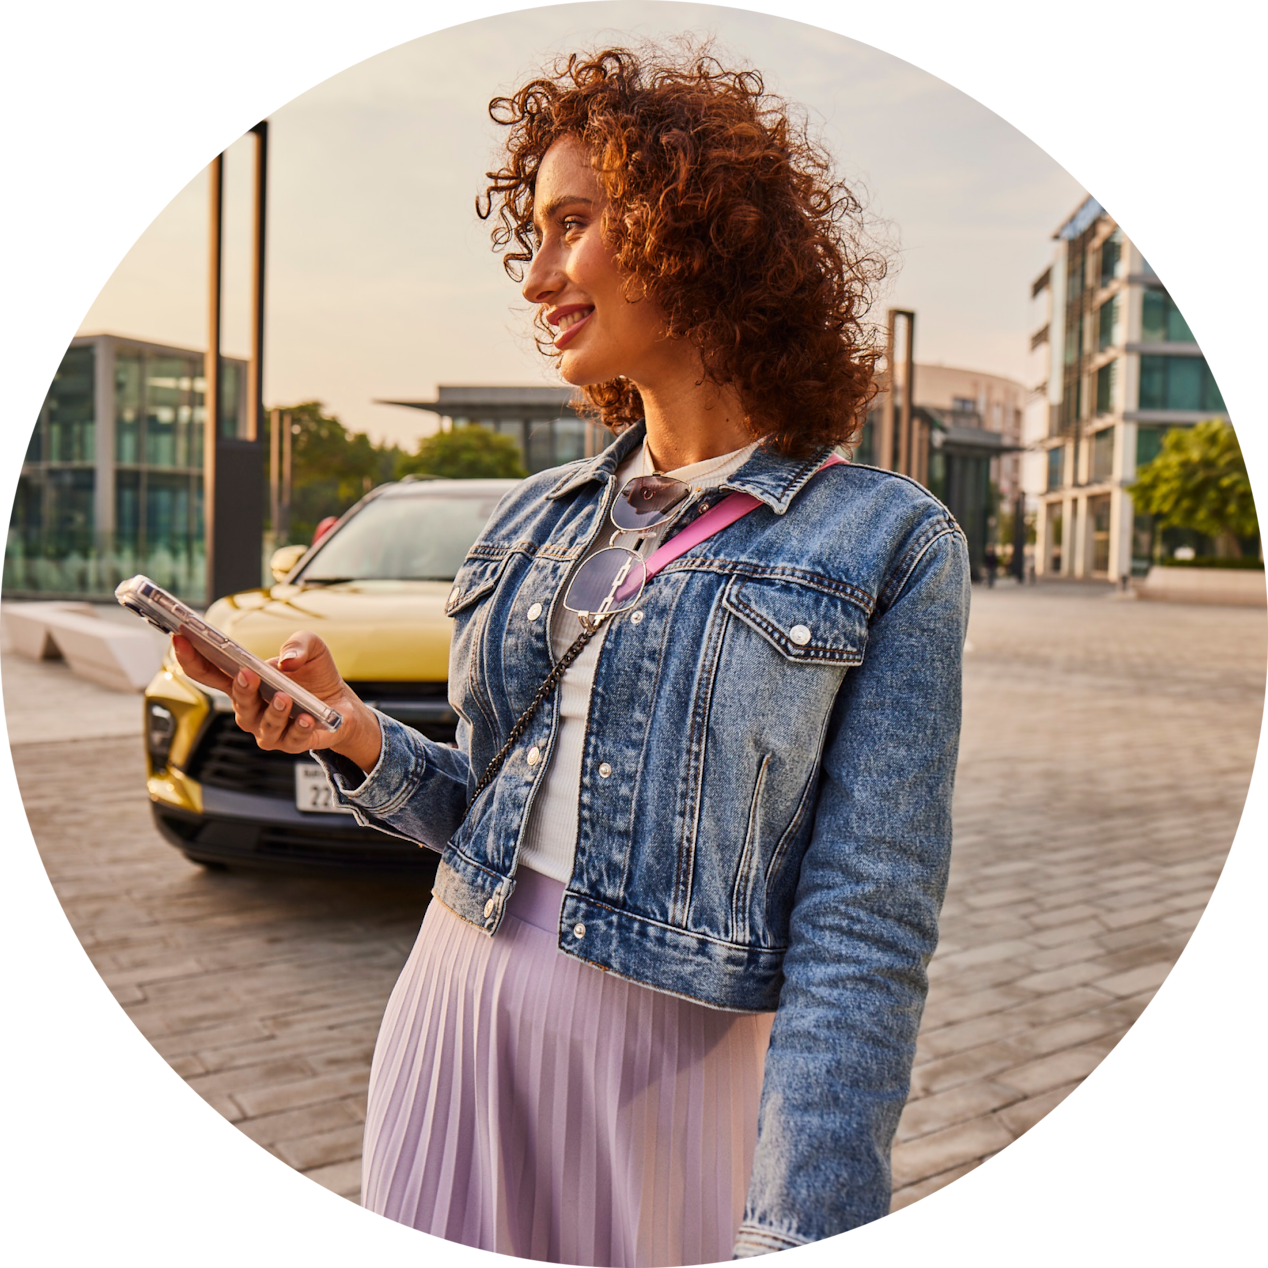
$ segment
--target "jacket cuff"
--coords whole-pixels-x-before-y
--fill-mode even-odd
[[[733,1249],[733,1259],[741,1259],[776,1252],[808,1244],[805,1239],[789,1232],[780,1231],[751,1223],[745,1223],[740,1226]]]
[[[426,757],[417,733],[377,710],[373,710],[378,718],[381,734],[380,754],[373,768],[367,773],[350,760],[330,751],[314,751],[311,755],[324,769],[337,801],[341,804],[370,815],[380,816],[390,813],[404,803],[418,786],[426,770]]]

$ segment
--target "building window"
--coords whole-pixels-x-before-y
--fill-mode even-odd
[[[970,413],[976,413],[977,403],[974,398],[954,397],[952,403],[953,412]]]
[[[1099,283],[1101,287],[1108,285],[1119,273],[1123,257],[1122,244],[1123,240],[1121,230],[1115,229],[1102,245],[1100,251]]]
[[[1114,296],[1100,307],[1098,314],[1098,348],[1103,350],[1118,343],[1118,323],[1119,301],[1118,297]]]
[[[1138,426],[1136,444],[1136,468],[1138,469],[1152,461],[1160,453],[1164,436],[1169,429],[1164,427]]]
[[[1111,479],[1113,472],[1114,442],[1115,427],[1108,427],[1094,434],[1092,452],[1092,482],[1099,483]]]
[[[63,358],[50,389],[47,400],[45,460],[58,464],[93,463],[95,454],[95,349],[90,346],[70,349]]]
[[[1098,415],[1112,413],[1115,407],[1115,392],[1117,359],[1099,368],[1096,375],[1096,411]]]
[[[1141,355],[1140,362],[1139,408],[1196,412],[1225,410],[1225,404],[1205,359],[1200,357]]]
[[[1063,487],[1064,481],[1064,468],[1065,446],[1060,445],[1048,450],[1047,475],[1047,490],[1052,491]]]
[[[1088,517],[1092,532],[1092,569],[1094,573],[1105,574],[1109,571],[1110,555],[1111,498],[1107,495],[1088,499]]]
[[[1142,319],[1141,342],[1146,343],[1173,342],[1195,343],[1193,335],[1183,316],[1168,293],[1160,287],[1149,287],[1144,290],[1142,302]]]
[[[1062,570],[1063,546],[1063,508],[1059,502],[1048,506],[1047,541],[1050,571],[1059,575]]]

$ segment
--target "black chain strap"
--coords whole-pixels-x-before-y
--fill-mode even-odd
[[[593,624],[586,627],[564,654],[561,659],[537,690],[532,700],[510,730],[507,741],[486,767],[467,805],[468,811],[481,793],[497,775],[511,751],[527,729],[542,704],[549,696],[562,677],[600,627],[600,624]]]

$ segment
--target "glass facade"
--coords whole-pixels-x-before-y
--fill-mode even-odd
[[[202,589],[205,564],[203,545],[203,458],[205,415],[204,365],[202,356],[120,347],[115,354],[115,439],[116,459],[113,560],[123,576],[142,570],[155,580],[179,592],[194,593]],[[222,367],[222,383],[226,389],[237,389],[240,370],[230,362]],[[221,414],[231,422],[236,435],[236,396]]]
[[[70,592],[91,572],[96,536],[97,488],[96,455],[96,358],[93,346],[70,348],[58,368],[31,436],[15,496],[5,558],[4,579],[6,589],[13,588],[11,578],[25,580],[32,589]]]
[[[1159,287],[1146,287],[1143,293],[1141,343],[1177,342],[1194,343],[1194,337],[1185,319],[1167,292]]]
[[[183,597],[201,604],[205,588],[203,503],[204,361],[200,354],[99,335],[69,348],[55,377],[28,446],[11,519],[4,571],[5,592],[106,598],[121,579],[140,571]],[[246,363],[226,360],[221,375],[226,397],[221,423],[226,434],[237,435],[243,414]]]
[[[526,469],[532,474],[587,456],[587,430],[592,425],[576,415],[544,420],[503,419],[489,420],[472,417],[453,417],[453,426],[459,427],[474,423],[513,439],[519,449]],[[603,434],[590,451],[597,452],[607,442]]]
[[[1099,261],[1099,283],[1101,287],[1108,285],[1113,279],[1121,274],[1124,262],[1123,237],[1121,230],[1116,228],[1101,246]]]
[[[1152,461],[1157,456],[1161,449],[1163,439],[1168,429],[1164,427],[1139,425],[1137,429],[1136,452],[1136,470]]]
[[[1143,354],[1140,358],[1139,408],[1197,412],[1206,411],[1225,412],[1224,401],[1206,362],[1202,357]]]

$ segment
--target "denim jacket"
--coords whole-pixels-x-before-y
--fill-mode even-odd
[[[910,479],[867,467],[790,461],[759,450],[722,488],[748,492],[765,504],[675,560],[649,583],[634,610],[613,618],[596,665],[584,751],[575,859],[559,922],[559,951],[645,985],[726,1010],[776,1011],[766,1063],[752,1180],[734,1253],[743,1256],[804,1244],[878,1218],[889,1209],[891,1140],[905,1101],[948,866],[969,574],[964,536],[946,509]],[[556,701],[545,703],[497,777],[466,812],[474,784],[555,662],[547,631],[573,565],[607,524],[616,467],[644,435],[641,424],[622,433],[601,455],[532,477],[506,495],[460,569],[446,607],[453,620],[449,693],[459,720],[457,749],[438,745],[382,715],[382,756],[368,776],[338,757],[324,760],[337,796],[360,819],[441,851],[434,896],[459,916],[495,936],[512,890],[527,818],[557,734]]]

